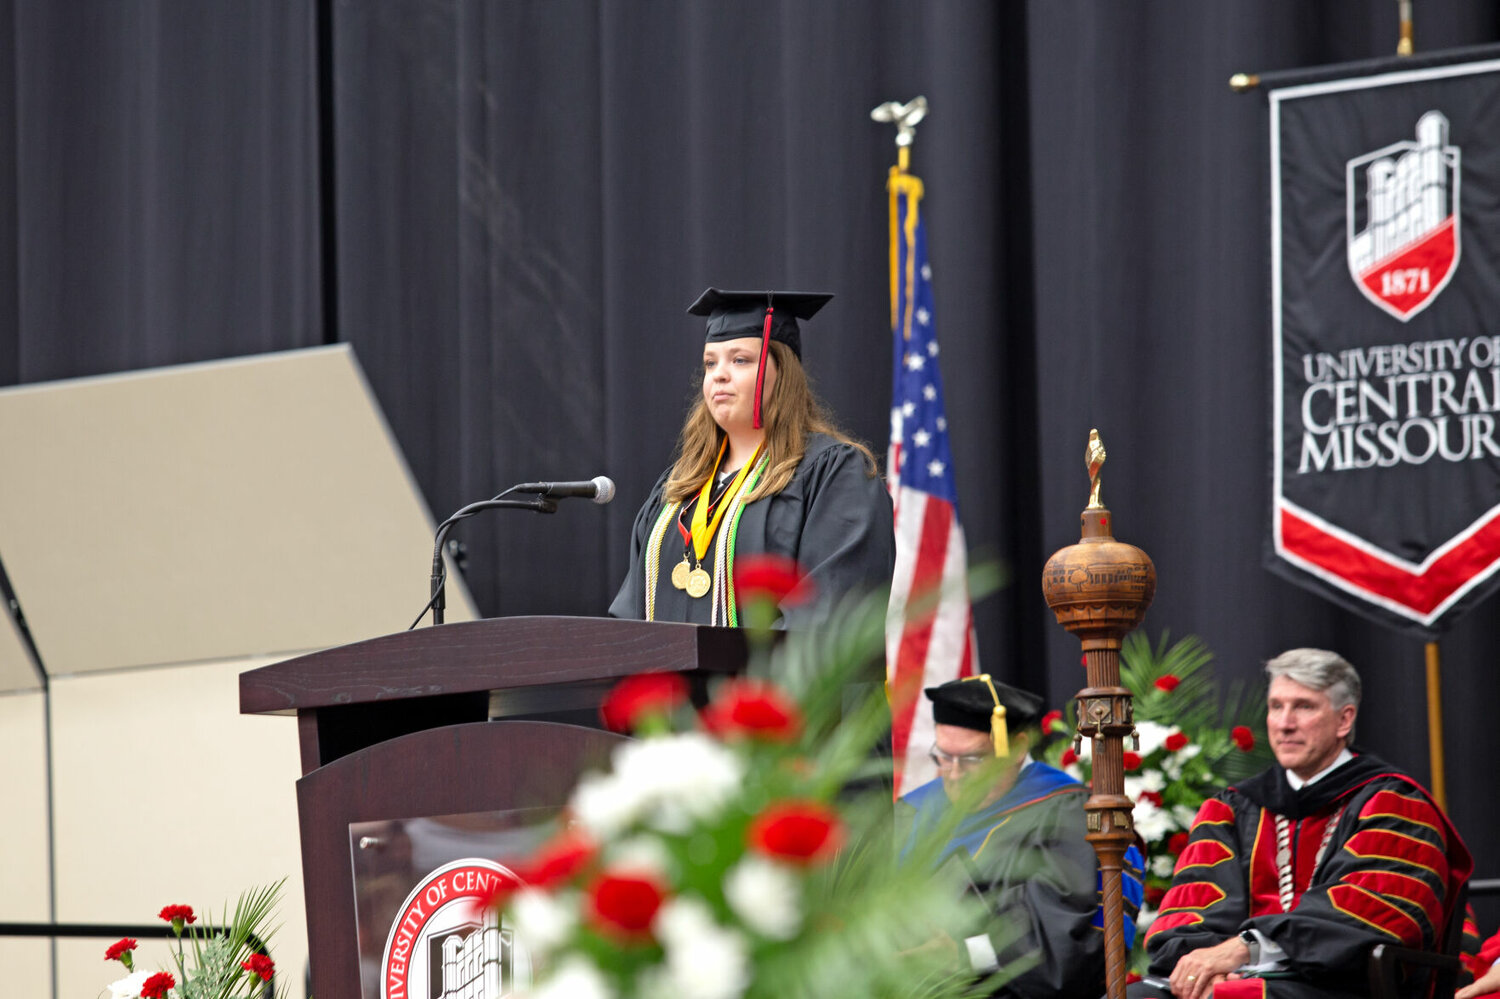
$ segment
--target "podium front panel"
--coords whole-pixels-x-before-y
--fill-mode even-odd
[[[414,996],[508,996],[531,983],[531,956],[524,939],[480,903],[515,866],[558,830],[559,807],[540,807],[356,822],[349,824],[349,852],[353,877],[362,999],[382,999],[382,981],[390,993]]]
[[[453,903],[457,896],[474,899],[491,885],[486,880],[548,836],[581,773],[607,767],[610,753],[625,737],[594,729],[536,721],[468,723],[427,730],[388,740],[341,758],[304,776],[297,784],[314,995],[322,999],[379,999],[384,981],[386,999],[429,999],[434,964],[441,961],[451,977],[463,981],[475,967],[501,968],[514,977],[526,969],[525,949],[506,936],[509,929]]]

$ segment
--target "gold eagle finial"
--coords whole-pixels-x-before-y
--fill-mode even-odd
[[[1107,457],[1106,451],[1097,429],[1091,429],[1086,449],[1086,462],[1091,482],[1090,495],[1087,509],[1104,509],[1100,497],[1100,471]]]

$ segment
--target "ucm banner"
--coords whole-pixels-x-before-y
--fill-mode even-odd
[[[1270,91],[1274,367],[1273,568],[1363,614],[1430,638],[1500,585],[1500,58],[1282,86]]]

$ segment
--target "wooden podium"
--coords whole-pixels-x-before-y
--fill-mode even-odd
[[[649,670],[682,672],[700,699],[709,677],[740,672],[748,656],[743,636],[735,629],[596,618],[516,617],[464,622],[393,634],[303,656],[240,674],[240,713],[297,715],[303,775],[297,789],[313,993],[321,999],[361,999],[361,955],[379,946],[380,920],[356,916],[356,865],[365,846],[380,843],[380,835],[359,833],[383,821],[487,813],[554,812],[563,805],[582,771],[603,765],[621,736],[570,722],[593,718],[604,694],[622,676]]]

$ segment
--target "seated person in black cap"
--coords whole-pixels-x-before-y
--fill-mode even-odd
[[[675,463],[661,476],[637,515],[632,536],[630,570],[608,612],[614,617],[723,625],[739,623],[733,584],[735,560],[769,552],[796,560],[809,577],[816,603],[783,606],[781,625],[796,628],[811,625],[828,602],[852,590],[889,586],[894,564],[892,505],[869,450],[838,432],[811,391],[801,364],[799,319],[811,318],[832,296],[781,292],[730,292],[708,289],[687,311],[708,318],[700,396],[691,408],[680,436]]]
[[[1035,955],[1036,964],[1007,981],[994,995],[1026,999],[1050,997],[1097,999],[1104,987],[1104,939],[1096,853],[1086,841],[1084,803],[1089,790],[1068,775],[1027,755],[1037,737],[1042,698],[980,675],[928,688],[936,730],[932,758],[941,775],[900,799],[915,810],[909,848],[919,834],[939,823],[955,804],[975,802],[956,828],[941,861],[961,864],[993,915],[986,930],[961,942],[959,956],[979,975]],[[1127,948],[1131,943],[1143,890],[1140,852],[1133,846],[1126,853],[1124,877]]]

